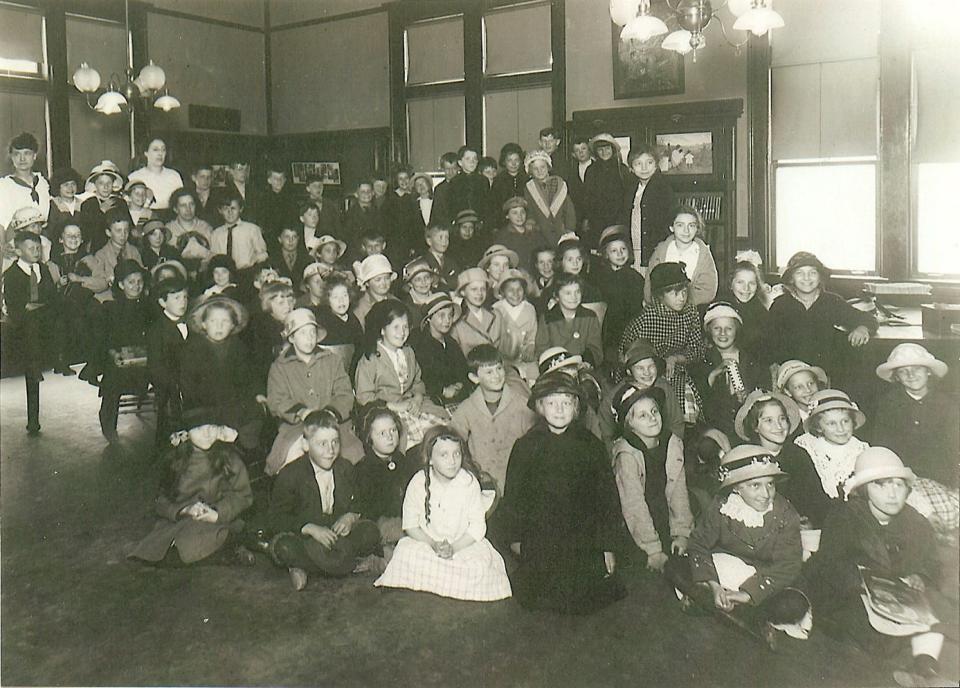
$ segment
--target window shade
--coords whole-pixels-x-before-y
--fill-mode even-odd
[[[463,20],[461,16],[452,17],[411,24],[406,30],[408,65],[407,84],[421,84],[464,79],[464,67]]]
[[[409,129],[409,162],[416,171],[439,170],[439,158],[443,153],[456,150],[465,142],[465,123],[464,98],[462,94],[428,98],[412,99],[407,101]]]
[[[489,92],[484,97],[485,127],[484,147],[486,155],[498,158],[500,149],[505,143],[512,142],[518,143],[527,151],[536,145],[540,129],[551,124],[552,118],[552,91],[550,87],[536,88]]]
[[[772,62],[773,67],[820,62],[831,62],[876,56],[880,25],[880,10],[881,0],[843,0],[839,1],[775,0],[774,8],[784,19],[787,28],[771,32]],[[916,0],[902,0],[911,3]]]
[[[45,158],[46,120],[46,105],[44,96],[35,94],[26,94],[0,91],[0,141],[4,142],[4,146],[15,136],[24,131],[32,133],[40,143],[40,156]]]
[[[960,91],[956,88],[960,81],[960,64],[952,50],[952,46],[915,51],[913,57],[914,76],[916,88],[916,134],[911,159],[912,163],[951,162],[960,161],[960,128],[957,124],[957,114],[960,110]]]
[[[511,8],[490,12],[484,16],[486,31],[486,73],[490,75],[547,70],[551,69],[551,6],[545,3]]]
[[[111,74],[116,73],[123,80],[128,64],[126,31],[122,24],[77,17],[69,16],[66,19],[66,36],[68,71],[71,77],[82,62],[86,62],[100,73],[102,86],[106,87],[110,80]]]
[[[41,14],[19,9],[0,7],[0,58],[33,62],[42,66],[45,62],[43,51],[43,26]],[[44,69],[40,67],[38,75],[44,75]]]

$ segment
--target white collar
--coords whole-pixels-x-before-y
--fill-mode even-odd
[[[731,492],[727,499],[721,507],[720,512],[724,515],[732,519],[742,523],[749,528],[756,528],[763,527],[765,514],[770,513],[774,507],[772,502],[764,512],[759,512],[750,506],[735,492]]]
[[[33,264],[27,263],[22,259],[18,259],[17,264],[24,273],[28,275],[32,273],[36,274],[38,278],[38,282],[41,275],[39,268],[39,264]],[[34,273],[33,268],[34,265],[37,267],[36,273]]]

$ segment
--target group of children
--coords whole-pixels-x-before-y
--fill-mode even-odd
[[[199,218],[197,190],[171,190],[167,222],[138,212],[144,202],[115,196],[128,183],[105,162],[90,174],[99,225],[69,218],[71,178],[61,182],[47,220],[18,210],[10,222],[15,260],[4,273],[8,335],[25,355],[29,433],[39,432],[39,380],[49,364],[68,375],[84,341],[82,378],[101,387],[101,430],[114,443],[120,395],[154,390],[159,445],[172,444],[169,479],[157,501],[158,525],[132,554],[140,560],[178,565],[211,560],[253,563],[257,551],[269,554],[301,591],[311,575],[338,576],[374,570],[377,586],[425,591],[460,599],[491,601],[513,596],[526,608],[586,614],[626,595],[617,567],[640,562],[669,578],[685,607],[705,605],[742,624],[804,637],[815,614],[833,615],[816,584],[826,574],[816,543],[833,544],[855,508],[886,524],[903,512],[926,541],[957,539],[958,401],[936,383],[948,367],[917,344],[901,344],[876,371],[890,386],[866,434],[885,454],[855,436],[867,417],[845,392],[851,356],[876,333],[877,321],[826,289],[830,272],[813,254],[792,256],[776,289],[766,285],[757,255],[741,254],[722,286],[700,214],[694,207],[642,210],[641,200],[663,203],[662,183],[646,149],[631,153],[635,184],[611,152],[617,143],[601,135],[587,147],[591,180],[619,178],[615,213],[567,192],[584,178],[583,147],[565,182],[556,150],[504,147],[502,169],[480,166],[470,147],[444,159],[447,180],[434,189],[428,177],[406,173],[381,204],[364,183],[344,218],[309,186],[303,203],[258,200],[259,225],[247,220],[241,165],[212,222]],[[920,673],[937,672],[937,627],[914,646]],[[248,476],[253,469],[271,476],[270,499],[256,505]],[[873,484],[903,483],[903,499],[874,495]],[[286,174],[272,170],[270,193],[281,194]],[[869,562],[897,574],[901,562]],[[193,177],[198,190],[206,183],[202,166]],[[46,337],[75,327],[78,337]],[[153,141],[145,152],[163,167]]]

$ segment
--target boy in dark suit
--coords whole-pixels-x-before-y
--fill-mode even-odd
[[[157,416],[156,442],[158,446],[163,446],[172,432],[179,427],[182,405],[179,385],[180,375],[180,357],[189,330],[184,319],[189,303],[188,284],[179,277],[161,281],[154,291],[154,296],[162,312],[149,329],[147,335],[147,363],[149,378],[154,387]]]
[[[355,509],[355,472],[352,463],[340,457],[339,415],[331,409],[327,408],[308,414],[302,423],[306,453],[280,470],[274,482],[265,530],[276,533],[270,543],[269,552],[277,564],[288,568],[294,588],[299,591],[306,587],[308,571],[330,576],[347,576],[353,571],[359,558],[373,553],[379,547],[380,535],[376,523],[363,519]]]
[[[9,330],[7,336],[11,346],[8,350],[22,365],[25,376],[27,404],[27,432],[31,437],[40,433],[39,414],[40,401],[39,388],[43,370],[51,360],[54,351],[53,318],[58,293],[56,284],[47,266],[41,263],[42,246],[39,235],[29,231],[19,231],[13,240],[18,260],[3,273],[3,288],[9,319]]]

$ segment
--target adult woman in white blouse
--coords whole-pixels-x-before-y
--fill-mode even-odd
[[[136,170],[129,175],[129,179],[142,181],[153,193],[154,199],[153,210],[165,211],[169,209],[169,204],[171,193],[184,186],[181,176],[177,171],[164,166],[167,154],[167,147],[163,139],[157,138],[150,139],[142,152],[146,162],[145,166]]]

